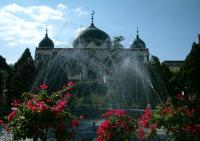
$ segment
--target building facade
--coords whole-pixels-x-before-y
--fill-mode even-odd
[[[35,57],[36,67],[39,71],[39,75],[36,84],[45,83],[56,89],[60,87],[68,81],[76,82],[79,88],[79,92],[84,93],[105,93],[123,93],[125,99],[129,99],[129,97],[135,97],[134,100],[141,99],[146,100],[146,94],[140,94],[142,93],[146,93],[148,88],[146,79],[148,75],[147,67],[149,62],[149,51],[144,42],[139,36],[137,31],[136,37],[130,47],[122,48],[113,48],[111,41],[110,36],[105,32],[96,27],[93,22],[93,16],[92,21],[90,26],[80,33],[80,35],[74,40],[73,44],[73,48],[58,48],[54,47],[54,43],[48,36],[47,31],[43,41],[42,39],[35,51]],[[137,93],[134,96],[133,93]],[[118,100],[122,98],[121,96]]]

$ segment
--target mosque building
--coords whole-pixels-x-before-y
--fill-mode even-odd
[[[53,82],[59,82],[55,85],[63,85],[66,81],[71,81],[80,83],[90,83],[94,82],[99,84],[97,85],[104,85],[108,83],[115,72],[120,71],[122,72],[124,67],[133,65],[141,68],[144,73],[147,73],[147,67],[149,60],[149,51],[146,47],[145,42],[139,37],[138,30],[136,37],[130,47],[120,48],[113,48],[110,36],[105,32],[95,26],[93,19],[93,12],[90,26],[80,33],[78,37],[74,40],[73,44],[73,48],[58,48],[54,45],[53,41],[49,38],[47,30],[44,38],[40,42],[38,46],[35,51],[35,56],[36,68],[41,71],[39,72],[41,80],[45,80],[45,81],[49,86]]]

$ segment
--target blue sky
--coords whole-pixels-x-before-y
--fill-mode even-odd
[[[90,14],[93,9],[95,11],[94,22],[97,27],[108,33],[112,37],[122,35],[126,40],[122,43],[128,48],[135,38],[137,26],[139,27],[139,35],[144,41],[151,54],[159,57],[161,61],[166,60],[183,60],[190,51],[192,43],[198,41],[197,35],[200,33],[200,7],[199,9],[200,1],[198,0],[0,0],[0,55],[6,58],[8,63],[12,63],[16,62],[23,52],[26,47],[30,48],[33,58],[34,56],[35,49],[39,42],[44,37],[45,31],[45,27],[47,24],[49,31],[49,36],[55,43],[55,47],[70,47],[75,37],[84,29],[90,25]]]

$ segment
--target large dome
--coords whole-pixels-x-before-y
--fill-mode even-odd
[[[45,37],[40,41],[40,42],[38,47],[41,48],[54,48],[54,44],[52,40],[48,37],[47,30],[46,31]]]
[[[111,40],[108,34],[101,30],[96,27],[95,26],[92,22],[91,24],[88,28],[81,32],[79,36],[74,40],[73,47],[76,48],[87,48],[100,47],[104,48],[111,47]]]
[[[130,47],[130,48],[134,49],[132,48],[146,48],[145,42],[139,38],[138,32],[137,30],[137,35],[135,40],[133,42]]]

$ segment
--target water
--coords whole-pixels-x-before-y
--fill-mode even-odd
[[[76,81],[76,87],[74,93],[78,100],[79,105],[82,97],[84,99],[82,105],[95,107],[95,105],[99,105],[98,107],[105,108],[103,107],[118,108],[138,108],[142,109],[146,108],[146,105],[149,104],[153,107],[159,103],[161,103],[166,96],[166,88],[162,85],[160,80],[156,73],[154,75],[154,82],[161,86],[160,91],[155,90],[152,82],[152,78],[149,74],[149,70],[152,69],[148,61],[148,58],[144,55],[148,54],[147,50],[121,49],[113,49],[102,47],[96,48],[64,48],[48,49],[47,54],[48,55],[44,55],[45,50],[41,49],[37,49],[36,54],[36,62],[39,72],[34,84],[32,90],[40,84],[44,83],[48,84],[51,91],[55,91],[62,87],[67,81]],[[138,53],[142,53],[145,54],[138,59]],[[94,97],[102,102],[95,101]]]

